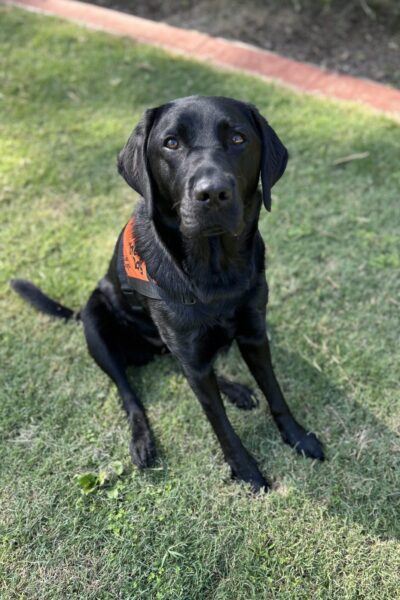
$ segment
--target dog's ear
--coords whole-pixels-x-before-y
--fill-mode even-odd
[[[119,154],[117,159],[118,171],[128,184],[139,194],[143,197],[146,203],[148,215],[152,219],[153,211],[153,187],[152,178],[147,157],[147,143],[150,132],[155,119],[156,109],[149,109],[145,113],[142,119],[134,129],[123,149]]]
[[[250,105],[251,112],[260,136],[262,144],[261,162],[260,169],[261,173],[262,193],[264,205],[267,210],[271,211],[271,187],[278,181],[285,171],[289,155],[287,150],[275,132],[265,119],[254,106]]]

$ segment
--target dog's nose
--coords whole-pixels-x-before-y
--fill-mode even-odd
[[[194,189],[194,197],[196,200],[205,204],[217,204],[225,202],[232,199],[232,189],[226,183],[205,181],[203,180],[196,185]]]

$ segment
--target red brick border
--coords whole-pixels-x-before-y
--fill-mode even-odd
[[[30,10],[60,17],[83,24],[89,27],[132,38],[138,41],[154,45],[198,59],[207,61],[220,66],[239,70],[254,74],[302,92],[322,95],[338,99],[358,102],[396,118],[400,118],[400,90],[367,80],[333,73],[316,66],[289,59],[273,53],[244,44],[213,37],[199,32],[186,30],[108,9],[71,0],[5,0],[5,4],[11,4]]]

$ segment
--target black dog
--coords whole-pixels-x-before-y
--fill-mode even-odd
[[[268,293],[264,265],[264,244],[257,227],[262,200],[267,211],[271,206],[271,188],[284,172],[288,156],[286,149],[270,126],[253,106],[225,97],[188,97],[147,111],[118,157],[118,170],[127,182],[142,198],[131,220],[121,233],[106,276],[100,281],[81,314],[90,355],[116,384],[132,430],[130,449],[133,462],[139,467],[149,466],[155,458],[155,443],[143,405],[128,381],[125,369],[130,365],[142,365],[167,350],[177,357],[220,442],[225,459],[231,467],[233,478],[249,482],[255,490],[269,487],[253,457],[245,448],[228,420],[221,397],[221,392],[241,408],[252,408],[254,404],[249,388],[216,376],[212,367],[217,354],[235,340],[245,361],[267,400],[283,440],[308,457],[323,459],[322,447],[316,436],[297,423],[287,406],[272,368],[265,318]],[[19,294],[43,312],[68,319],[75,315],[71,310],[50,299],[30,283],[15,279],[11,284]],[[261,172],[262,196],[256,189]]]

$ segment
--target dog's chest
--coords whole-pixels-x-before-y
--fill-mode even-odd
[[[237,315],[238,303],[233,301],[206,304],[184,305],[151,302],[151,316],[159,331],[162,338],[169,347],[172,341],[183,347],[202,345],[200,346],[209,347],[212,354],[219,349],[230,344],[236,335],[237,329]]]
[[[236,315],[238,308],[238,304],[237,300],[226,300],[213,303],[197,303],[193,305],[186,305],[174,306],[173,310],[174,314],[174,322],[185,329],[196,329],[200,328],[204,330],[217,327],[225,330],[229,334],[234,335],[236,324]]]

